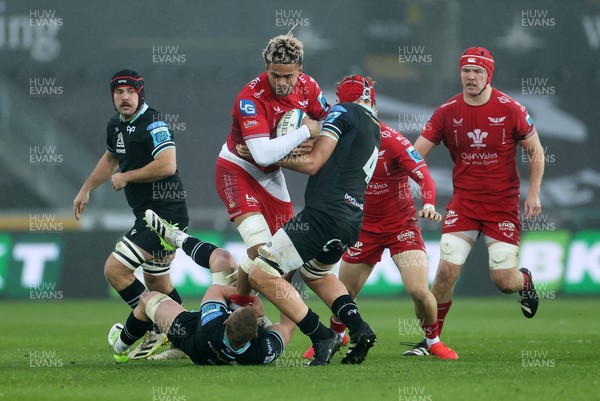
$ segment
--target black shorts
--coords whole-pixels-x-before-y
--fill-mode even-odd
[[[299,214],[295,216],[287,222],[282,227],[291,240],[296,250],[302,259],[304,263],[314,259],[323,264],[331,265],[337,263],[349,246],[354,245],[358,238],[360,231],[360,227],[353,227],[346,223],[330,217],[329,215],[312,208],[305,208]]]
[[[188,339],[193,337],[199,328],[200,322],[200,312],[192,312],[186,311],[179,314],[174,320],[167,334],[169,340],[173,346],[182,350],[189,356],[188,352],[191,353],[190,347],[188,345]]]
[[[146,222],[143,219],[144,213],[135,212],[136,220],[133,227],[124,235],[140,248],[157,258],[161,258],[173,253],[172,251],[165,251],[157,235],[151,229],[146,226]],[[186,231],[189,223],[187,208],[185,203],[176,203],[163,208],[158,208],[154,211],[159,217],[163,218],[173,224],[177,224],[181,230]]]

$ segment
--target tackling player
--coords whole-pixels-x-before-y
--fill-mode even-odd
[[[331,271],[350,244],[354,244],[359,236],[363,215],[365,189],[375,169],[380,141],[380,123],[372,108],[371,93],[372,87],[368,81],[361,76],[345,77],[338,87],[342,87],[348,81],[358,81],[362,87],[361,95],[352,102],[339,103],[330,110],[319,137],[311,152],[307,155],[286,157],[279,163],[284,167],[310,175],[305,192],[305,207],[300,213],[282,226],[265,245],[261,246],[250,270],[250,281],[254,289],[260,292],[295,323],[305,335],[310,336],[315,352],[314,358],[308,366],[327,365],[340,346],[340,340],[337,334],[320,323],[318,315],[308,308],[292,285],[281,277],[298,269],[307,284],[349,329],[351,342],[347,353],[341,361],[346,364],[358,364],[363,362],[376,339],[375,333],[361,317],[357,307],[344,286]]]
[[[237,295],[233,297],[235,304],[246,305],[252,299],[249,295],[251,290],[247,277],[251,262],[257,255],[257,249],[266,243],[277,229],[293,216],[293,208],[282,171],[275,163],[304,141],[319,134],[320,126],[315,120],[322,120],[330,109],[317,82],[311,77],[303,73],[303,44],[290,34],[273,37],[262,52],[267,70],[246,85],[237,96],[232,111],[233,120],[231,130],[216,162],[215,181],[217,192],[227,208],[230,220],[234,222],[247,248],[247,254],[240,262],[237,285]],[[312,119],[304,118],[302,127],[280,138],[275,137],[277,123],[286,111],[300,108]],[[235,145],[246,144],[252,155],[252,160],[246,160],[239,155]],[[310,141],[304,145],[308,152],[312,145]]]
[[[167,334],[169,340],[173,345],[184,352],[197,365],[258,365],[270,363],[284,353],[284,349],[294,333],[295,326],[285,315],[281,314],[281,322],[264,329],[258,325],[257,315],[264,314],[259,297],[253,297],[252,307],[242,307],[234,312],[226,306],[236,290],[231,286],[211,285],[205,292],[199,312],[186,311],[182,306],[165,295],[157,292],[147,292],[142,294],[140,302],[132,313],[138,320],[156,324],[162,333]],[[127,353],[129,348],[141,335],[126,342],[122,341],[123,337],[121,333],[129,328],[118,323],[109,330],[108,341],[118,363],[124,363],[128,361]]]
[[[363,225],[357,242],[344,253],[340,267],[339,279],[346,287],[351,297],[356,299],[385,249],[389,249],[392,258],[401,273],[403,283],[415,306],[415,313],[426,336],[426,341],[432,354],[442,359],[457,359],[458,355],[439,340],[436,301],[428,286],[428,263],[421,231],[417,223],[417,213],[408,180],[409,176],[420,185],[423,202],[423,210],[417,212],[420,217],[437,222],[441,221],[441,215],[435,211],[435,185],[426,164],[409,141],[402,134],[381,122],[381,141],[377,163],[373,176],[366,189]],[[337,98],[342,102],[352,101],[362,94],[362,85],[355,81],[348,81],[338,87]],[[330,328],[344,336],[346,326],[333,316],[330,320]],[[313,357],[314,351],[311,347],[303,356],[308,359]],[[371,90],[371,98],[375,105],[375,91]]]
[[[435,111],[415,144],[415,149],[426,159],[434,148],[441,142],[447,147],[454,162],[453,173],[454,192],[451,200],[447,206],[440,244],[441,254],[439,266],[432,288],[438,304],[439,332],[443,327],[445,317],[451,307],[453,290],[463,265],[476,239],[482,234],[489,253],[489,265],[492,281],[501,292],[507,294],[519,292],[521,308],[525,317],[531,318],[535,315],[539,302],[530,271],[525,268],[517,269],[520,231],[520,180],[516,163],[516,149],[519,144],[529,157],[529,189],[524,205],[526,218],[541,214],[540,189],[544,168],[544,152],[537,132],[525,107],[490,85],[494,70],[494,59],[489,51],[481,47],[470,47],[462,54],[459,62],[460,74],[463,91],[446,102]],[[427,355],[427,348],[422,342],[404,355]]]

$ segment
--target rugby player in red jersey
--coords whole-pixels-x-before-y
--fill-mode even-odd
[[[441,256],[438,270],[432,288],[438,304],[438,320],[440,333],[452,300],[453,289],[468,255],[476,239],[482,234],[488,250],[490,274],[493,282],[500,291],[507,294],[519,292],[521,308],[525,317],[532,318],[538,309],[539,297],[535,290],[530,271],[525,268],[517,269],[520,232],[520,180],[516,160],[517,145],[521,146],[529,159],[529,189],[524,204],[525,219],[541,214],[540,189],[544,168],[544,152],[532,120],[524,106],[491,86],[491,81],[494,70],[494,59],[489,51],[481,47],[470,47],[462,55],[459,62],[460,74],[463,91],[438,107],[415,143],[415,149],[426,159],[441,141],[447,147],[454,162],[453,173],[453,197],[447,206],[440,244]],[[427,348],[421,343],[404,355],[427,355]]]
[[[408,181],[408,176],[420,185],[424,205],[418,216],[437,222],[441,221],[441,215],[435,211],[435,185],[425,162],[410,143],[402,134],[381,122],[381,141],[376,167],[365,193],[364,220],[358,241],[344,253],[339,273],[339,279],[346,287],[354,300],[359,294],[385,249],[389,249],[393,260],[400,271],[404,285],[415,305],[415,312],[426,335],[427,342],[432,354],[442,359],[458,359],[457,354],[440,341],[438,335],[436,301],[428,286],[428,262],[420,229],[417,224],[417,212]],[[363,88],[360,82],[348,81],[338,87],[337,95],[340,102],[353,101],[361,95]],[[344,337],[346,326],[333,316],[330,320],[330,327]],[[313,357],[314,351],[311,347],[303,356],[308,359]],[[375,105],[375,91],[371,90],[371,100]]]
[[[230,218],[235,224],[247,248],[247,255],[241,260],[238,272],[237,293],[231,299],[237,304],[243,306],[252,301],[247,274],[252,261],[257,255],[257,249],[268,241],[273,233],[293,216],[293,208],[282,171],[275,163],[299,146],[305,146],[308,153],[312,147],[313,141],[304,142],[320,133],[320,126],[317,121],[324,119],[330,108],[317,82],[311,77],[303,73],[303,44],[290,34],[273,37],[262,52],[267,70],[246,85],[236,97],[232,112],[233,120],[231,130],[216,162],[215,180],[217,192],[227,208]],[[277,124],[285,112],[292,109],[302,109],[310,118],[303,119],[303,125],[297,130],[279,138],[275,136]],[[235,147],[239,145],[247,145],[252,158],[242,158]]]

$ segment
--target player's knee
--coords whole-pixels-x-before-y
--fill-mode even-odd
[[[169,275],[163,275],[157,276],[148,274],[144,274],[144,280],[146,285],[149,290],[154,291],[161,293],[166,294],[170,293],[174,288]]]
[[[462,266],[465,262],[470,252],[472,245],[464,239],[456,235],[450,234],[443,234],[440,241],[440,258],[455,265]]]
[[[489,266],[491,270],[511,269],[516,267],[518,263],[518,246],[503,242],[495,242],[488,246],[489,258]]]
[[[138,305],[140,305],[140,308],[145,309],[145,307],[149,299],[153,297],[155,295],[160,294],[159,292],[155,291],[146,291],[142,293],[140,297],[140,301]]]
[[[416,289],[407,289],[407,291],[409,295],[414,302],[423,302],[427,297],[428,293],[428,289],[418,288],[414,288]]]
[[[237,262],[233,256],[230,252],[226,250],[221,248],[217,248],[211,253],[209,262],[211,270],[215,270],[220,271],[233,267],[237,266]]]
[[[258,256],[253,260],[254,267],[258,268],[259,270],[268,274],[275,277],[280,277],[285,273],[280,268],[277,258],[270,252],[269,248],[265,246],[261,246],[258,251]],[[252,275],[252,268],[251,271],[251,277]]]

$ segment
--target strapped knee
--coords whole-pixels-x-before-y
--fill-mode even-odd
[[[442,234],[440,242],[440,248],[441,252],[440,257],[441,259],[456,265],[462,266],[464,264],[471,249],[472,245],[464,239],[458,236],[451,234]]]
[[[281,277],[284,273],[284,271],[280,269],[279,264],[276,258],[270,251],[267,246],[261,246],[258,250],[259,256],[255,259],[253,263],[261,270],[267,273],[277,277]]]
[[[146,303],[146,313],[149,318],[154,322],[155,320],[155,314],[158,307],[161,303],[172,299],[167,295],[158,293],[150,298]]]
[[[488,247],[489,257],[489,266],[491,270],[516,268],[518,261],[518,246],[503,242],[495,242]]]
[[[144,263],[144,257],[142,253],[142,250],[129,239],[126,237],[124,237],[116,244],[115,249],[112,253],[114,257],[131,270],[135,270]]]

